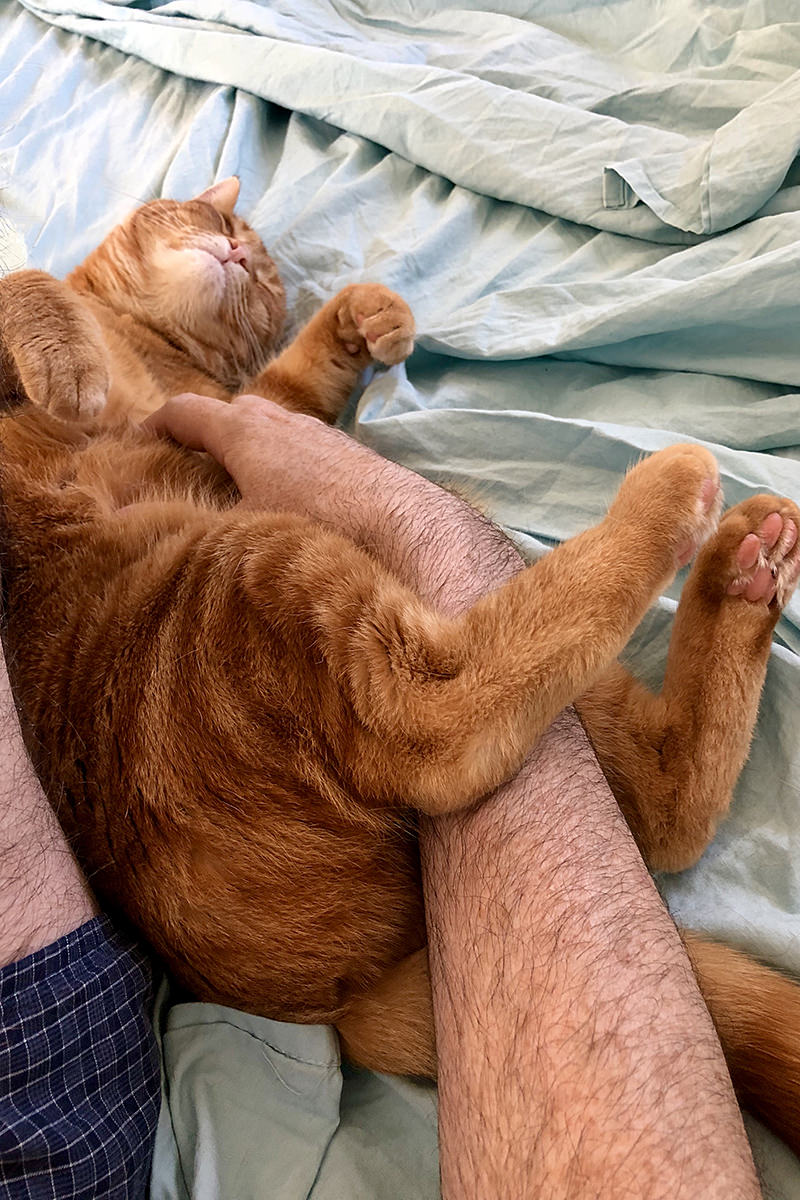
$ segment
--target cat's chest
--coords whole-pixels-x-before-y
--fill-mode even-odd
[[[142,365],[132,369],[119,369],[117,363],[112,360],[112,369],[111,382],[106,409],[106,416],[114,423],[125,417],[140,422],[162,405],[171,393],[163,388]]]
[[[161,339],[151,339],[131,322],[122,318],[112,322],[107,320],[104,324],[105,341],[110,354],[111,378],[106,414],[113,423],[124,417],[140,422],[163,405],[170,396],[187,391],[218,396],[227,399],[227,395],[211,377],[189,365],[180,354],[172,354],[169,347],[165,347]]]

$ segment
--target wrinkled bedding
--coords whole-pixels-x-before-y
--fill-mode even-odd
[[[479,489],[489,510],[532,555],[599,518],[626,467],[642,453],[687,438],[710,445],[720,461],[728,503],[766,489],[800,499],[800,20],[795,0],[617,0],[505,0],[489,10],[477,1],[160,0],[0,0],[0,267],[11,270],[26,261],[62,276],[135,204],[159,195],[186,197],[232,172],[242,179],[241,207],[282,268],[296,325],[342,285],[379,278],[405,295],[419,319],[419,347],[407,365],[373,377],[349,415],[348,427],[377,450],[432,477]],[[168,1071],[153,1196],[428,1197],[437,1195],[434,1097],[415,1085],[340,1069],[331,1031],[283,1026],[204,1005],[169,1006],[162,997],[160,1028]],[[729,818],[697,867],[659,884],[676,918],[800,972],[800,601],[796,596],[778,626],[755,742]],[[627,656],[642,676],[656,683],[663,665],[680,580],[639,629]],[[800,1162],[753,1121],[749,1124],[767,1196],[800,1199]]]

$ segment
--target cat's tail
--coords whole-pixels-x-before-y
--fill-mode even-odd
[[[800,1155],[800,984],[725,945],[708,940],[684,930],[683,936],[703,995],[716,1027],[739,1100],[743,1106],[760,1118],[780,1135],[796,1154]]]

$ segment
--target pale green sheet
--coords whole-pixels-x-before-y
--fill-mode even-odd
[[[357,434],[382,452],[432,476],[481,485],[494,513],[532,552],[580,529],[601,514],[626,466],[642,452],[688,437],[709,443],[720,460],[728,502],[767,489],[800,498],[800,91],[800,13],[794,0],[518,2],[499,5],[308,0],[110,4],[94,0],[18,4],[0,0],[0,203],[27,243],[29,261],[62,275],[138,201],[160,194],[183,197],[234,171],[242,177],[242,209],[276,254],[298,323],[342,284],[378,278],[403,292],[419,317],[420,347],[408,364],[371,381],[351,421]],[[281,1026],[206,1006],[178,1006],[161,1015],[170,1089],[163,1113],[153,1196],[219,1197],[426,1197],[436,1195],[434,1099],[408,1084],[339,1071],[330,1032]],[[662,884],[675,916],[800,972],[800,603],[795,599],[780,622],[755,744],[729,819],[698,867]],[[800,1200],[800,1163],[757,1128],[752,1134],[769,1196]],[[656,680],[663,664],[677,587],[636,634],[630,657],[644,676]],[[18,265],[10,243],[1,251],[7,266]]]

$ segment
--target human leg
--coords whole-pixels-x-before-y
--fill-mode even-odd
[[[737,1200],[760,1195],[748,1145],[718,1042],[677,933],[655,889],[574,714],[561,716],[532,752],[519,776],[474,811],[424,823],[422,841],[438,1051],[443,1197],[470,1200],[495,1195],[574,1200],[591,1197]]]
[[[97,916],[97,906],[40,786],[26,753],[5,664],[0,653],[0,1192],[16,1197],[140,1197],[146,1186],[160,1098],[158,1063],[149,1019],[150,967],[140,950],[105,917]]]

